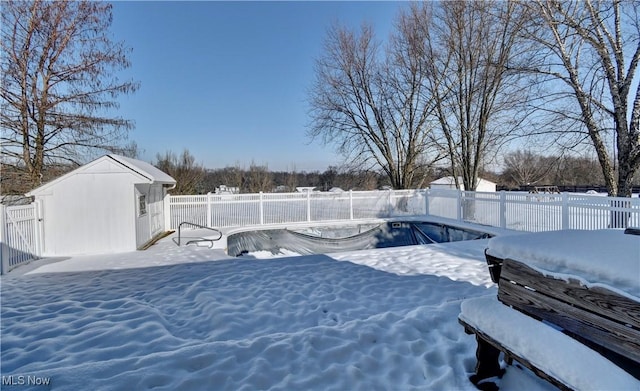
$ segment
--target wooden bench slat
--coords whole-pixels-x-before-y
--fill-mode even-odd
[[[587,288],[575,280],[566,281],[547,277],[522,263],[507,258],[502,264],[501,279],[509,281],[515,281],[520,284],[527,286],[554,298],[610,319],[616,322],[629,325],[636,330],[640,330],[640,303],[601,287],[595,287]],[[501,280],[500,285],[504,284]]]
[[[595,316],[587,311],[570,305],[514,284],[505,281],[501,283],[498,295],[500,301],[536,318],[545,320],[554,324],[592,342],[615,352],[636,362],[640,363],[640,332],[605,318]]]

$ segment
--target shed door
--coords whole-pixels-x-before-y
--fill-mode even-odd
[[[135,191],[136,213],[136,247],[139,248],[145,245],[152,237],[150,230],[150,206],[149,202],[151,198],[151,194],[139,185],[136,185]]]
[[[153,185],[150,190],[149,211],[150,224],[150,228],[151,238],[164,230],[164,215],[163,213],[164,209],[163,200],[163,190],[161,185]]]

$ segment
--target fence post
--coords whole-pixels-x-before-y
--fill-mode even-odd
[[[311,191],[307,191],[307,221],[310,222],[311,222]]]
[[[171,195],[167,193],[165,193],[163,201],[164,215],[164,230],[167,231],[171,230],[172,227],[171,222],[171,210],[170,203]]]
[[[425,201],[425,215],[430,215],[429,203],[430,189],[424,189]]]
[[[462,190],[458,189],[457,192],[457,219],[458,221],[462,221],[462,197],[463,193]]]
[[[353,200],[353,193],[351,189],[349,191],[349,206],[350,216],[350,220],[352,220],[354,219]]]
[[[562,194],[561,192],[562,200],[561,221],[561,230],[565,230],[569,229],[569,216],[568,197],[568,193],[564,192]]]
[[[388,217],[390,217],[392,216],[393,208],[393,198],[392,200],[393,195],[393,191],[394,190],[390,189],[388,191]]]
[[[5,219],[6,217],[6,206],[1,204],[0,205],[0,275],[3,275],[8,269],[8,265],[4,264],[8,261],[8,257],[6,253],[8,251],[7,246],[7,238],[5,237],[6,229]]]
[[[207,208],[206,213],[207,211],[206,218],[206,224],[204,224],[208,227],[212,227],[213,226],[212,221],[212,217],[211,192],[208,192],[207,195],[206,200],[207,198],[206,205]]]
[[[259,194],[259,207],[260,221],[260,225],[263,225],[264,223],[264,195],[262,191],[260,191]]]
[[[35,213],[34,220],[35,228],[35,249],[37,257],[41,257],[43,253],[44,245],[44,228],[42,208],[42,200],[34,200]]]
[[[506,229],[507,228],[506,215],[506,193],[503,189],[501,192],[500,190],[499,205],[499,214],[500,228]]]

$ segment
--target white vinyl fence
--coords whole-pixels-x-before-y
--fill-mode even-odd
[[[632,198],[618,198],[570,193],[554,194],[533,194],[514,192],[467,192],[455,190],[391,190],[335,193],[270,193],[227,195],[212,194],[188,196],[169,196],[165,198],[165,230],[176,229],[180,223],[185,222],[210,227],[244,226],[302,222],[347,221],[357,219],[428,215],[529,232],[569,229],[591,230],[609,228],[640,227],[640,200],[636,195]],[[2,274],[41,255],[41,246],[43,234],[38,203],[20,206],[0,206],[0,235],[1,243],[0,262]]]
[[[402,190],[334,193],[270,193],[227,195],[171,196],[167,206],[167,226],[175,230],[182,221],[210,227],[221,227],[303,222],[313,222],[406,216],[428,215],[516,230],[532,232],[567,229],[579,229],[588,230],[632,226],[640,226],[640,198],[618,198],[568,193],[554,194],[534,194],[515,192],[476,192],[452,190]]]
[[[39,204],[32,203],[28,205],[14,206],[8,206],[0,205],[0,274],[4,274],[19,265],[38,258],[41,253],[41,228],[39,222]]]
[[[569,193],[551,194],[532,194],[520,192],[469,192],[453,190],[428,190],[427,195],[426,214],[515,230],[532,232],[569,229],[590,230],[610,228],[640,227],[640,199],[636,196],[629,198]]]
[[[167,226],[176,230],[181,222],[186,222],[211,227],[222,227],[304,222],[315,222],[372,218],[407,215],[425,215],[425,194],[423,190],[400,190],[402,191],[324,192],[290,193],[271,193],[224,195],[211,194],[192,196],[170,196],[168,207],[165,215],[168,220]]]

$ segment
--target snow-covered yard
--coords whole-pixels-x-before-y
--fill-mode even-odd
[[[482,254],[489,240],[483,240],[317,255],[263,259],[248,257],[230,258],[220,251],[195,246],[177,247],[169,236],[145,251],[42,262],[23,267],[2,278],[1,368],[3,388],[22,382],[48,382],[53,390],[103,389],[126,390],[156,389],[167,390],[245,390],[268,389],[295,390],[345,390],[476,389],[467,379],[475,367],[475,338],[465,334],[457,319],[463,299],[497,295]],[[553,389],[527,371],[511,366],[498,384],[504,390]]]

